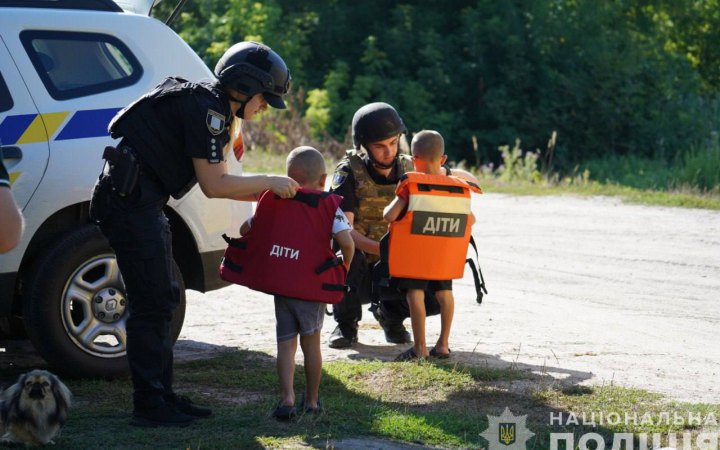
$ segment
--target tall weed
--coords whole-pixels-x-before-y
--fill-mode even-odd
[[[718,142],[717,133],[714,138],[708,146],[703,148],[699,147],[693,147],[682,155],[679,167],[675,174],[674,183],[676,187],[687,186],[695,187],[703,191],[716,191],[720,192],[720,145]]]
[[[543,176],[538,169],[539,151],[534,151],[523,152],[520,145],[521,143],[520,139],[516,139],[515,144],[511,150],[509,145],[500,146],[499,149],[503,163],[498,167],[497,172],[499,179],[506,182],[515,182],[517,181],[535,183],[542,181]]]

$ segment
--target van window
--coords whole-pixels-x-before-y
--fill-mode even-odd
[[[0,112],[8,111],[12,108],[14,103],[6,83],[0,72]]]
[[[142,68],[137,59],[119,39],[106,34],[50,31],[25,31],[21,33],[21,40],[38,74],[52,97],[57,100],[65,100],[113,90],[134,84],[142,76]]]

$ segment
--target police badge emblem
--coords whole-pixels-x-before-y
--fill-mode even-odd
[[[217,135],[221,133],[225,128],[225,124],[226,120],[224,115],[210,109],[208,109],[206,120],[206,124],[208,129],[212,135]]]
[[[347,172],[343,170],[339,170],[334,174],[331,185],[332,189],[336,189],[344,182],[348,175],[348,172]]]
[[[518,416],[514,416],[507,406],[500,416],[496,416],[488,415],[488,429],[479,435],[488,440],[488,450],[527,450],[526,442],[535,435],[526,427],[527,415]]]

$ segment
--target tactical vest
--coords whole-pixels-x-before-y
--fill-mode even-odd
[[[402,178],[397,188],[398,193],[406,187],[409,193],[407,210],[402,219],[390,223],[388,252],[389,272],[391,277],[433,280],[446,280],[462,278],[471,234],[471,192],[481,193],[480,188],[475,184],[459,178],[443,175],[432,175],[415,172],[407,172]]]
[[[356,150],[347,150],[346,155],[356,183],[356,197],[359,203],[357,212],[354,219],[354,229],[371,239],[377,241],[387,232],[388,225],[383,218],[383,210],[394,198],[396,183],[384,185],[376,183],[371,177],[363,160]],[[412,160],[409,155],[398,154],[398,177],[413,169]],[[367,255],[369,264],[377,261],[379,257],[375,255]]]
[[[341,301],[346,290],[345,282],[347,271],[340,258],[336,257],[330,246],[334,216],[343,197],[331,193],[301,188],[293,199],[281,199],[270,191],[266,191],[259,200],[250,230],[246,235],[238,239],[225,238],[228,243],[220,268],[220,275],[223,280],[246,286],[257,291],[310,301],[335,304]]]
[[[113,138],[123,137],[131,147],[135,149],[136,156],[141,160],[144,171],[149,172],[161,183],[166,193],[176,198],[180,198],[196,184],[192,160],[183,154],[183,134],[175,128],[158,126],[158,116],[153,107],[159,99],[172,96],[183,96],[192,91],[216,100],[218,105],[224,105],[228,101],[221,99],[221,92],[208,83],[193,83],[181,78],[169,77],[149,92],[119,112],[111,121],[108,128]],[[221,132],[218,136],[218,148],[223,149],[229,141],[229,135]],[[168,162],[168,158],[183,158],[188,161],[174,164]],[[225,113],[227,117],[231,117],[229,106],[225,106],[219,113]],[[177,164],[183,164],[187,170],[180,171]],[[178,115],[182,115],[184,111],[178,111]],[[193,103],[189,107],[196,107]]]

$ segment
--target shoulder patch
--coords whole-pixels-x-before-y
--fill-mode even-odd
[[[331,186],[333,190],[338,189],[346,179],[348,175],[348,173],[344,168],[336,171],[333,177]]]
[[[224,131],[226,127],[226,117],[223,115],[211,109],[208,109],[206,119],[206,124],[209,131],[212,135],[217,135]]]

